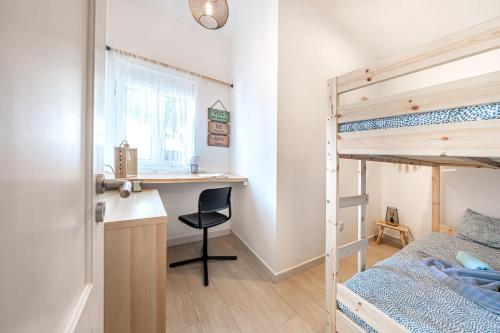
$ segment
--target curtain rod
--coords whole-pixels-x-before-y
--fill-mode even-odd
[[[191,71],[175,66],[164,63],[138,55],[119,49],[113,48],[107,45],[106,46],[106,51],[114,51],[123,55],[129,56],[135,58],[151,63],[162,66],[168,68],[174,69],[189,74],[198,76],[204,79],[208,80],[224,85],[228,87],[233,88],[233,84],[225,81],[220,80]]]

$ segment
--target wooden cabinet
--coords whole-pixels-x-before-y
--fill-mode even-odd
[[[139,193],[134,193],[127,199],[120,198],[118,194],[110,192],[103,195],[106,205],[104,252],[104,315],[105,333],[165,333],[166,329],[166,225],[167,217],[157,190],[146,190]]]

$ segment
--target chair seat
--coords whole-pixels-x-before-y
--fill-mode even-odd
[[[207,228],[215,226],[223,223],[229,220],[227,216],[217,212],[213,212],[211,213],[202,213],[201,216],[202,224],[201,228]],[[193,213],[191,214],[181,215],[178,219],[182,222],[194,228],[199,228],[198,213]]]

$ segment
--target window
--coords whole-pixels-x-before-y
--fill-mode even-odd
[[[112,52],[108,58],[106,122],[106,148],[105,156],[107,164],[114,164],[114,147],[119,145],[125,138],[131,146],[138,149],[139,168],[140,172],[184,172],[189,170],[190,161],[194,153],[194,123],[197,87],[197,81],[196,77],[134,59]]]

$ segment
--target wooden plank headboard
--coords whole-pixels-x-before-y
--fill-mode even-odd
[[[456,235],[456,227],[454,226],[442,224],[440,224],[439,227],[439,232],[451,235]]]

